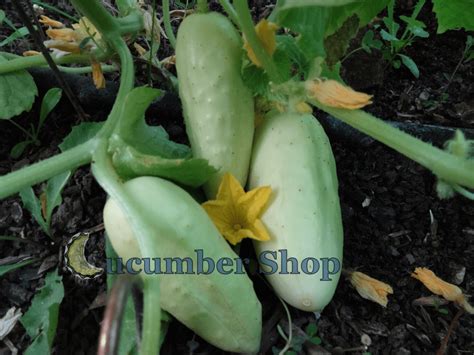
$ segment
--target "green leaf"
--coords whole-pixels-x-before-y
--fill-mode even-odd
[[[30,213],[46,234],[50,235],[49,225],[43,217],[42,211],[41,204],[39,200],[36,196],[32,188],[28,187],[20,191],[19,195],[22,201],[23,205]]]
[[[253,93],[257,95],[266,96],[269,89],[268,86],[269,79],[267,74],[264,71],[264,70],[254,65],[245,65],[242,71],[242,78],[246,86],[251,89]]]
[[[0,25],[2,24],[6,16],[5,12],[2,10],[0,10]]]
[[[309,340],[312,344],[319,345],[323,342],[322,341],[319,337],[311,337]]]
[[[10,153],[11,158],[16,159],[17,159],[22,155],[25,150],[32,142],[31,140],[26,140],[16,144],[11,150]]]
[[[371,53],[371,49],[373,48],[377,49],[381,49],[383,45],[383,44],[380,40],[376,39],[374,39],[374,33],[372,30],[368,30],[364,35],[362,39],[361,44],[362,47],[366,52]]]
[[[419,70],[415,62],[409,57],[405,55],[399,54],[397,55],[401,58],[402,62],[410,71],[416,78],[419,78]]]
[[[61,194],[71,175],[71,171],[66,171],[48,180],[46,188],[46,222],[49,227],[51,220],[52,213],[54,209],[62,203],[62,199]]]
[[[86,142],[94,137],[99,131],[103,127],[103,122],[85,122],[73,127],[70,133],[64,138],[62,142],[59,146],[62,152],[75,147]]]
[[[361,0],[288,0],[290,1],[285,1],[281,9],[289,9],[294,8],[314,6],[333,7],[345,5],[355,2],[360,1]]]
[[[331,67],[339,61],[345,54],[350,41],[356,34],[358,30],[359,26],[359,20],[357,16],[353,15],[347,19],[341,27],[333,34],[329,36],[324,40],[324,44],[325,50],[327,54],[326,61],[329,67]]]
[[[210,166],[207,160],[194,158],[186,159],[168,159],[157,156],[147,155],[141,153],[132,147],[124,145],[118,145],[112,157],[114,166],[122,177],[129,178],[146,175],[151,176],[156,176],[169,179],[179,183],[194,187],[198,187],[207,181],[217,171],[214,167]]]
[[[307,73],[309,68],[309,63],[307,59],[304,54],[298,46],[296,38],[290,35],[277,35],[276,38],[277,46],[277,50],[280,51],[286,55],[290,61],[292,65],[296,67],[298,73]]]
[[[44,96],[41,104],[40,115],[39,123],[37,131],[39,132],[45,120],[50,113],[56,106],[59,102],[61,98],[62,94],[62,90],[59,88],[50,88]]]
[[[58,321],[59,307],[64,295],[64,289],[62,281],[62,277],[58,274],[58,270],[56,269],[46,275],[45,280],[45,284],[34,297],[31,305],[27,311],[20,320],[27,333],[33,340],[25,353],[26,355],[47,354],[51,353],[51,346],[53,342],[56,331]]]
[[[26,27],[22,27],[18,29],[9,36],[2,41],[0,43],[0,47],[2,47],[8,45],[13,42],[19,38],[21,38],[27,36],[29,33],[28,29]]]
[[[37,88],[31,75],[25,70],[24,70],[14,72],[0,75],[0,119],[8,119],[32,108],[37,92]],[[0,56],[0,65],[8,60],[1,55]]]
[[[306,334],[310,337],[314,336],[317,332],[318,329],[316,324],[314,323],[309,323],[306,328],[305,330]]]
[[[2,265],[0,267],[0,277],[11,271],[13,271],[22,267],[30,264],[36,261],[36,259],[29,259],[23,261],[12,264]]]
[[[124,107],[118,127],[117,134],[126,142],[131,146],[135,147],[138,151],[144,154],[159,156],[170,159],[179,158],[189,158],[191,155],[191,149],[187,146],[170,141],[167,133],[162,126],[150,126],[145,123],[145,112],[149,105],[157,98],[164,94],[161,90],[144,87],[139,87],[132,90],[125,99]]]
[[[474,0],[433,0],[433,10],[437,16],[438,26],[437,33],[442,33],[448,30],[451,30],[463,28],[467,31],[474,31],[474,17],[472,14],[474,7]]]

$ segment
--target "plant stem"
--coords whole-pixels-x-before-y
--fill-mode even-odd
[[[222,7],[227,14],[228,16],[235,25],[240,27],[239,24],[239,19],[237,14],[234,8],[231,4],[229,0],[219,0],[219,2]]]
[[[119,24],[117,20],[103,7],[100,1],[96,0],[71,0],[72,5],[81,13],[91,21],[91,22],[106,40],[117,36],[121,33]]]
[[[144,355],[153,354],[158,354],[160,345],[161,308],[160,307],[160,280],[158,275],[149,275],[145,276],[143,293],[144,299],[143,321],[142,334],[142,339],[140,351],[140,354]]]
[[[448,182],[474,188],[474,161],[460,158],[420,140],[388,124],[361,110],[350,110],[334,108],[323,105],[315,100],[309,100],[313,105],[339,119],[362,132],[368,135],[390,147],[427,168],[440,178]]]
[[[92,71],[92,67],[90,66],[78,67],[72,67],[58,66],[58,69],[63,72],[73,74],[84,74],[91,73]],[[113,65],[109,65],[103,64],[101,66],[103,72],[113,72],[119,70],[117,66]]]
[[[235,7],[238,18],[238,22],[241,29],[254,52],[257,58],[260,62],[267,73],[271,81],[277,84],[283,81],[281,76],[275,64],[270,56],[263,47],[256,33],[250,11],[248,6],[247,1],[240,0],[235,2]]]
[[[169,0],[163,0],[162,3],[163,19],[165,30],[165,32],[172,47],[175,48],[176,46],[176,38],[173,31],[171,24],[170,15],[170,7]]]
[[[207,0],[197,0],[197,5],[196,7],[198,12],[200,13],[204,13],[208,12],[208,4]]]
[[[135,10],[128,15],[124,17],[115,19],[119,25],[120,34],[136,33],[140,31],[144,28],[143,17],[139,11]]]
[[[0,63],[0,74],[3,74],[16,71],[21,70],[27,69],[35,67],[47,66],[47,62],[43,55],[38,55],[26,57],[20,57],[13,55],[5,55],[5,53],[1,53],[9,60],[5,62]],[[91,62],[89,56],[83,55],[68,55],[60,58],[53,59],[57,65],[64,64],[83,63],[87,64]]]
[[[17,192],[26,187],[32,186],[36,184],[68,170],[71,170],[90,162],[92,158],[92,152],[96,144],[95,139],[70,149],[60,154],[8,174],[0,177],[0,199],[7,197]]]
[[[28,137],[32,139],[33,143],[35,143],[38,141],[37,136],[31,133],[20,125],[13,120],[9,120],[9,122],[13,124],[14,126],[20,130]]]

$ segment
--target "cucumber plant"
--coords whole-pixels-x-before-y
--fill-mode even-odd
[[[74,52],[53,58],[56,64],[90,64],[114,59],[120,61],[120,86],[113,108],[105,121],[97,125],[92,134],[84,135],[60,154],[0,177],[0,198],[5,198],[59,174],[90,164],[94,177],[109,196],[104,213],[109,240],[123,257],[156,258],[168,252],[187,257],[193,248],[203,247],[213,256],[236,256],[218,233],[203,209],[177,184],[195,188],[205,183],[208,196],[212,198],[219,183],[219,174],[233,172],[245,186],[251,160],[249,187],[270,184],[275,194],[262,217],[273,239],[267,245],[255,242],[256,249],[286,247],[300,257],[342,258],[342,230],[334,159],[324,132],[311,115],[312,106],[328,113],[385,144],[433,171],[443,189],[469,196],[468,188],[474,188],[472,144],[460,134],[443,150],[421,141],[361,110],[371,100],[371,96],[355,92],[341,84],[338,70],[343,53],[329,46],[345,47],[358,28],[368,23],[389,1],[365,2],[349,0],[279,0],[266,24],[255,28],[247,1],[219,0],[228,17],[208,12],[206,0],[197,1],[198,12],[184,20],[178,32],[176,48],[179,90],[183,103],[191,148],[171,142],[162,128],[148,126],[144,119],[146,108],[163,93],[148,87],[134,88],[134,63],[127,41],[144,32],[144,16],[136,0],[117,0],[120,16],[113,17],[99,0],[71,0],[72,5],[95,26],[101,37],[101,46],[74,46]],[[257,351],[260,335],[260,306],[247,275],[207,275],[190,281],[180,275],[157,275],[143,273],[139,279],[143,289],[145,311],[139,352],[143,354],[158,354],[160,344],[161,306],[211,342],[224,349],[239,351]],[[296,275],[277,275],[269,279],[278,294],[290,304],[307,311],[320,311],[331,300],[340,270],[334,269],[334,278],[327,284]],[[17,88],[30,87],[28,100],[23,100],[20,112],[8,111],[8,118],[30,108],[35,95],[26,69],[46,65],[44,56],[23,57],[5,56],[0,62],[0,86],[11,80]],[[168,0],[163,0],[165,30],[174,46]],[[263,122],[257,121],[258,134],[253,144],[254,118],[263,112]],[[283,220],[293,235],[283,232],[279,226]],[[276,27],[284,29],[275,39]],[[298,244],[290,239],[297,236]]]

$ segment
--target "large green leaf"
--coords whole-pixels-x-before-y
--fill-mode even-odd
[[[284,9],[303,7],[313,6],[317,6],[332,7],[346,5],[350,3],[356,2],[361,0],[292,0],[288,1],[285,1],[281,8]]]
[[[162,126],[150,126],[145,123],[145,113],[147,108],[154,100],[163,95],[161,90],[144,87],[139,87],[132,90],[125,99],[125,103],[117,132],[119,136],[131,146],[135,147],[139,151],[144,154],[154,155],[169,159],[182,158],[189,158],[191,155],[191,149],[187,146],[170,141],[167,133]]]
[[[442,33],[449,30],[464,28],[466,31],[470,31],[474,30],[474,17],[473,13],[474,9],[474,0],[433,0],[433,10],[436,14],[438,22],[438,27],[437,32]]]
[[[63,140],[59,147],[63,152],[67,150],[75,147],[86,142],[90,139],[93,138],[102,127],[104,122],[85,122],[73,127],[70,133]]]
[[[150,176],[156,176],[169,179],[179,183],[193,187],[198,187],[207,181],[217,171],[214,167],[210,166],[207,160],[195,158],[181,159],[168,159],[157,156],[142,154],[130,146],[118,145],[113,155],[113,163],[120,175],[126,178],[132,178],[145,175]]]
[[[19,71],[13,72],[0,75],[0,119],[9,119],[23,112],[31,109],[37,94],[37,87],[31,75],[25,70],[21,70]],[[1,54],[0,56],[0,64],[8,61]]]
[[[56,269],[46,275],[45,284],[34,297],[31,305],[28,310],[21,319],[21,323],[30,337],[33,341],[25,352],[26,355],[46,354],[50,354],[52,345],[56,331],[58,321],[59,309],[60,304],[64,296],[64,289],[62,281],[62,277],[58,274],[58,270]]]

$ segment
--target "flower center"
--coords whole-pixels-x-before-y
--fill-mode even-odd
[[[233,229],[237,231],[243,228],[242,227],[241,225],[237,223],[238,224],[234,224],[233,227]]]

